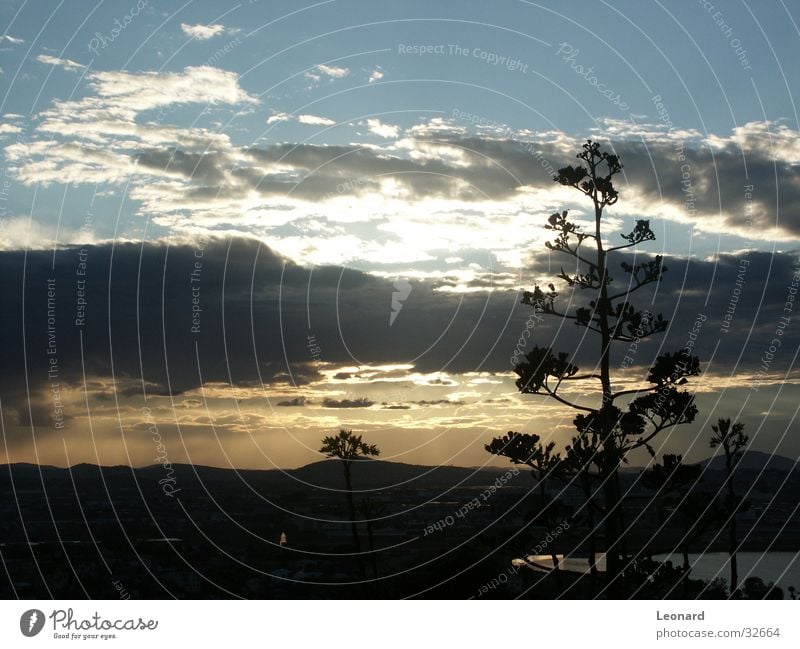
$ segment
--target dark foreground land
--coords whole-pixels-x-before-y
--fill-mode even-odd
[[[446,598],[549,597],[583,598],[604,595],[602,573],[593,581],[576,573],[546,574],[511,560],[546,550],[542,543],[550,531],[536,515],[536,484],[525,471],[511,477],[505,470],[418,466],[372,461],[354,466],[354,499],[361,509],[367,499],[372,523],[359,522],[359,534],[368,584],[356,584],[359,580],[339,463],[330,460],[289,471],[243,471],[187,466],[140,468],[80,465],[67,469],[19,464],[0,467],[0,598],[284,598],[405,597]],[[743,551],[800,550],[800,467],[784,458],[768,461],[753,453],[736,474],[737,489],[748,498],[751,507],[737,518]],[[711,587],[650,563],[646,556],[678,551],[680,524],[670,524],[664,509],[638,482],[638,471],[624,473],[627,520],[633,521],[626,540],[628,555],[639,559],[631,564],[628,593],[643,598],[725,596],[724,585]],[[568,486],[559,496],[573,512],[573,525],[551,537],[556,552],[586,557],[586,529],[581,523],[581,498],[578,490]],[[693,543],[691,552],[727,551],[725,530],[711,529]],[[703,489],[720,489],[724,475],[712,462],[703,475]]]

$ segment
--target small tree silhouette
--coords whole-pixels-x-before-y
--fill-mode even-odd
[[[359,573],[362,580],[366,580],[366,575],[358,532],[356,510],[353,498],[351,468],[352,462],[378,456],[380,452],[377,446],[368,444],[362,440],[362,436],[353,434],[352,430],[341,429],[338,435],[332,436],[327,436],[322,439],[322,446],[319,452],[324,454],[327,458],[341,460],[343,468],[346,488],[346,496],[350,517],[350,521]]]
[[[599,473],[592,469],[597,458],[595,449],[580,437],[575,437],[566,449],[562,474],[575,476],[583,494],[585,505],[588,547],[588,563],[590,571],[590,592],[593,598],[597,593],[597,578],[598,572],[596,563],[597,553],[597,526],[595,522],[597,513],[602,515],[603,511],[597,502],[600,478]]]
[[[678,388],[699,372],[699,361],[685,350],[659,356],[647,376],[648,387],[616,391],[612,387],[611,361],[612,343],[640,341],[667,330],[667,321],[661,316],[636,309],[630,301],[631,294],[660,281],[665,271],[661,256],[634,264],[622,259],[620,266],[629,277],[626,286],[615,293],[610,290],[609,255],[655,239],[648,220],[638,220],[631,232],[621,234],[624,243],[609,246],[602,228],[604,210],[618,201],[619,195],[613,183],[613,178],[623,170],[618,156],[601,150],[599,144],[588,140],[577,155],[580,165],[560,168],[553,179],[561,185],[575,189],[591,201],[594,216],[591,231],[586,231],[563,211],[550,216],[545,228],[555,233],[555,239],[545,245],[549,250],[571,257],[576,265],[572,274],[562,268],[559,277],[571,288],[590,292],[593,296],[586,306],[577,306],[571,314],[559,309],[557,301],[559,295],[553,284],[523,293],[522,302],[541,314],[569,320],[599,336],[599,371],[581,374],[568,353],[554,353],[550,348],[534,347],[515,368],[519,392],[546,396],[579,412],[574,421],[577,432],[570,445],[574,471],[594,474],[604,494],[604,522],[609,596],[619,597],[624,586],[621,581],[626,558],[619,467],[633,450],[644,448],[654,455],[650,442],[660,433],[675,426],[692,422],[697,413],[693,395]],[[599,404],[593,407],[580,404],[565,397],[559,390],[569,381],[596,381],[600,383]]]
[[[744,426],[741,422],[732,423],[730,418],[725,419],[720,418],[716,425],[712,425],[713,434],[710,440],[710,446],[713,450],[721,446],[725,457],[726,479],[723,487],[726,492],[725,508],[728,519],[729,537],[729,547],[731,574],[731,581],[730,588],[732,595],[738,586],[737,543],[736,515],[747,508],[746,502],[736,494],[733,477],[736,468],[748,443],[748,438],[744,433]]]
[[[663,458],[663,464],[656,464],[643,472],[640,478],[642,485],[657,492],[656,497],[661,496],[669,513],[667,522],[674,520],[680,524],[681,533],[680,546],[683,561],[682,572],[683,597],[688,598],[690,567],[689,553],[691,544],[706,531],[724,520],[722,508],[715,494],[703,491],[698,488],[702,474],[702,467],[696,464],[686,465],[681,455],[665,454]]]
[[[388,513],[388,509],[385,504],[366,497],[359,502],[358,508],[364,520],[367,531],[371,566],[374,579],[379,576],[376,552],[375,554],[374,537],[375,523],[380,521],[375,519],[379,519]]]
[[[556,527],[562,508],[558,501],[548,499],[546,485],[548,479],[554,479],[560,476],[562,464],[559,453],[554,454],[555,443],[542,444],[538,435],[509,431],[506,436],[495,438],[484,448],[490,453],[508,458],[513,464],[524,464],[531,469],[532,477],[537,480],[540,499],[537,516],[544,523],[546,535]],[[557,588],[561,589],[561,579],[559,561],[552,541],[546,545],[553,565]]]

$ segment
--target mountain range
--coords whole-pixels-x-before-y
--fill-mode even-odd
[[[126,466],[101,467],[91,464],[79,464],[69,468],[20,463],[0,466],[0,485],[4,485],[12,476],[15,489],[41,487],[42,480],[46,483],[65,481],[81,486],[94,481],[111,485],[130,480],[135,477],[137,482],[156,484],[167,475],[173,476],[176,484],[187,486],[192,484],[211,486],[233,480],[244,483],[256,489],[270,488],[301,491],[315,488],[341,490],[343,481],[341,466],[338,460],[324,460],[293,469],[244,469],[222,468],[184,464],[172,465],[169,470],[160,464],[137,468]],[[492,484],[512,467],[485,467],[427,466],[377,460],[367,460],[352,463],[353,484],[357,489],[396,489],[406,487],[411,489],[453,487],[484,487]],[[788,473],[799,469],[798,462],[786,457],[755,451],[745,453],[739,465],[741,471]],[[508,485],[526,487],[531,485],[529,472],[522,466],[518,466],[519,473],[506,481]],[[699,462],[709,472],[725,471],[724,457],[717,455]],[[630,467],[624,472],[628,474],[639,472],[642,468]]]

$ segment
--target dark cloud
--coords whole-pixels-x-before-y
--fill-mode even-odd
[[[337,399],[327,398],[323,399],[322,404],[324,408],[368,408],[376,404],[375,402],[365,397],[360,397],[362,398],[335,400]]]
[[[86,276],[78,275],[81,249],[0,252],[0,270],[4,279],[2,333],[4,354],[0,370],[0,396],[12,422],[48,426],[52,384],[48,372],[55,357],[59,383],[81,386],[85,375],[90,382],[87,389],[107,398],[113,378],[121,398],[147,394],[179,394],[208,382],[244,386],[302,386],[321,377],[321,367],[410,364],[419,372],[510,371],[515,347],[523,353],[536,343],[571,352],[576,363],[589,368],[597,361],[597,336],[568,322],[546,319],[530,328],[530,338],[522,338],[532,312],[513,290],[463,294],[434,291],[436,282],[417,281],[392,326],[389,322],[394,287],[390,281],[339,267],[307,269],[281,258],[256,241],[211,239],[204,247],[124,244],[84,247]],[[632,366],[647,366],[658,354],[684,346],[699,313],[705,318],[694,349],[705,363],[713,357],[712,372],[756,372],[784,313],[797,254],[752,252],[706,260],[666,258],[669,271],[656,291],[638,291],[635,304],[663,314],[671,323],[667,334],[638,345]],[[800,319],[792,311],[784,345],[769,367],[777,373],[791,367]],[[192,271],[201,263],[198,286],[199,332],[193,332]],[[54,284],[53,318],[55,354],[48,354],[48,284]],[[566,290],[558,298],[561,307],[584,303],[590,296]],[[79,284],[85,278],[85,325],[77,327]],[[541,257],[524,276],[547,278],[547,257]],[[368,407],[372,402],[330,400],[325,407]],[[615,364],[627,354],[626,343],[618,343],[613,352]],[[624,287],[624,273],[617,271],[614,286]],[[430,386],[451,384],[443,379],[432,379]],[[732,311],[729,327],[724,327],[726,312]],[[388,369],[392,376],[403,376],[403,371]],[[387,378],[378,371],[373,380]],[[364,369],[351,375],[370,374]]]
[[[655,205],[664,202],[679,208],[690,219],[702,216],[718,217],[747,236],[748,227],[754,238],[777,226],[795,235],[800,235],[800,171],[792,151],[787,150],[792,143],[791,134],[782,130],[770,137],[762,123],[742,126],[732,138],[717,138],[713,147],[695,140],[636,139],[606,138],[607,146],[620,156],[624,165],[623,175],[618,185],[622,191],[631,190]],[[450,173],[471,183],[492,199],[505,197],[522,185],[552,186],[550,170],[574,163],[574,150],[579,144],[536,142],[448,135],[437,139],[458,147],[468,153],[469,165],[455,166]],[[476,171],[482,178],[473,177]]]
[[[796,236],[800,234],[800,170],[793,160],[783,159],[779,141],[774,150],[760,144],[741,148],[731,141],[719,149],[688,145],[681,150],[686,160],[679,160],[675,143],[640,143],[625,141],[615,144],[615,149],[623,158],[626,185],[656,204],[662,200],[681,209],[689,219],[717,216],[726,224],[746,237],[760,238],[777,227]]]
[[[140,166],[162,172],[179,175],[185,178],[191,178],[197,182],[205,184],[221,184],[225,177],[225,168],[228,160],[221,154],[212,152],[204,153],[188,153],[180,150],[158,149],[152,149],[139,153],[136,157],[136,161]]]
[[[282,407],[303,407],[312,402],[305,397],[299,396],[292,399],[279,401],[276,405]]]
[[[437,156],[424,159],[411,159],[370,148],[301,144],[283,144],[248,150],[249,155],[258,163],[278,164],[291,170],[293,175],[289,178],[284,175],[237,172],[237,177],[255,182],[254,188],[265,194],[290,194],[313,201],[328,195],[356,195],[378,187],[380,179],[389,177],[408,190],[412,200],[437,197],[474,201],[509,198],[521,185],[551,184],[552,180],[539,163],[516,142],[450,137],[446,139],[418,139],[418,147],[447,146],[462,158],[457,165]]]
[[[476,202],[501,201],[518,196],[520,188],[553,187],[553,171],[574,161],[583,138],[558,132],[515,134],[505,131],[476,136],[439,120],[407,129],[402,138],[388,147],[302,143],[283,143],[242,148],[205,132],[148,126],[122,148],[109,141],[105,149],[92,148],[74,139],[72,118],[83,121],[85,109],[68,119],[49,123],[46,165],[40,148],[19,146],[13,168],[25,183],[93,182],[102,179],[115,184],[128,175],[131,158],[141,173],[132,175],[132,188],[139,190],[144,212],[163,216],[192,209],[199,218],[220,219],[220,211],[227,209],[229,218],[236,218],[236,201],[258,194],[265,198],[290,197],[313,203],[338,195],[356,196],[378,189],[383,179],[390,178],[409,203],[433,197]],[[701,229],[768,240],[773,228],[792,237],[800,236],[800,171],[796,132],[780,122],[750,122],[723,134],[703,136],[696,132],[664,131],[664,127],[605,122],[597,139],[620,156],[625,168],[617,188],[639,200],[640,211],[653,215],[699,220]],[[59,133],[58,123],[63,127],[59,138],[51,142],[52,132]]]
[[[714,361],[708,368],[712,373],[756,373],[785,312],[786,303],[796,291],[791,285],[800,260],[797,253],[772,253],[752,251],[748,253],[723,254],[709,260],[686,259],[664,256],[664,264],[668,269],[659,285],[631,295],[631,303],[641,310],[662,315],[669,323],[666,333],[630,345],[624,342],[615,343],[612,358],[619,364],[647,368],[660,353],[679,350],[691,342],[694,353],[704,362]],[[570,322],[560,322],[556,332],[547,317],[543,323],[529,317],[527,324],[531,325],[531,340],[539,344],[551,344],[556,351],[570,351],[578,365],[592,367],[597,357],[597,336]],[[564,289],[557,299],[560,312],[571,306],[585,305],[589,297],[579,289]],[[616,263],[612,261],[610,269],[616,293],[625,291],[629,277],[621,270],[621,261],[633,262],[630,255],[619,254]],[[788,346],[770,367],[770,371],[784,371],[792,366],[795,345]],[[540,258],[531,268],[537,277],[546,277],[546,261]],[[800,332],[790,331],[786,342],[797,340]],[[635,261],[640,263],[653,257],[639,254]],[[699,321],[699,334],[691,336]],[[562,288],[564,284],[556,280],[557,288]]]
[[[143,151],[136,156],[141,166],[177,174],[193,182],[186,195],[192,199],[231,198],[253,189],[265,195],[289,195],[314,202],[333,195],[358,195],[378,188],[381,178],[389,177],[408,190],[409,200],[440,197],[473,201],[509,199],[522,187],[551,187],[553,170],[574,162],[574,153],[581,143],[565,138],[557,142],[482,137],[433,131],[415,135],[410,146],[425,154],[411,159],[398,153],[354,146],[331,146],[312,144],[279,144],[245,151],[254,166],[243,166],[228,153],[189,154],[179,150]],[[695,140],[611,137],[606,145],[621,156],[625,168],[618,187],[650,203],[653,210],[662,204],[677,208],[689,218],[717,218],[715,231],[727,224],[744,236],[764,238],[764,231],[777,227],[794,235],[800,235],[800,171],[790,146],[788,130],[769,131],[763,122],[742,126],[729,137],[712,138],[714,145]],[[437,146],[458,153],[458,162],[431,153]],[[281,172],[265,170],[279,164]]]

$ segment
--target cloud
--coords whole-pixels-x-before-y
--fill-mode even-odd
[[[201,386],[196,366],[195,343],[200,346],[203,378],[210,384],[221,382],[242,385],[301,385],[319,376],[306,357],[300,363],[281,361],[281,345],[273,346],[279,328],[278,313],[271,308],[273,289],[279,281],[284,260],[252,242],[240,240],[233,247],[238,262],[226,265],[227,245],[224,241],[210,241],[205,253],[202,279],[204,310],[201,328],[195,335],[191,331],[191,293],[185,290],[186,272],[196,261],[194,246],[167,246],[128,244],[68,247],[54,251],[0,251],[0,269],[13,282],[19,282],[6,296],[19,309],[25,294],[25,322],[30,318],[32,328],[23,334],[21,316],[0,323],[0,332],[18,350],[8,354],[0,371],[0,393],[5,407],[25,410],[28,398],[52,399],[47,372],[32,372],[28,390],[10,370],[24,371],[23,338],[30,341],[26,349],[29,367],[49,367],[46,339],[39,341],[42,322],[48,318],[47,286],[55,287],[57,305],[54,326],[58,346],[59,380],[64,387],[83,382],[83,369],[89,377],[109,377],[111,353],[118,377],[131,377],[132,393],[180,394]],[[250,310],[240,299],[248,294],[244,275],[250,276],[257,255],[259,284],[265,282],[256,317],[258,332],[255,339],[238,327],[251,319],[244,314]],[[83,249],[87,265],[85,310],[78,310],[75,286],[77,255]],[[222,346],[225,325],[236,328],[236,340],[227,340],[228,360]],[[219,306],[225,300],[237,315],[224,324]],[[27,269],[30,281],[21,282],[25,257],[31,262]],[[252,340],[257,340],[260,359],[253,363]],[[113,331],[114,346],[103,332]],[[223,274],[231,282],[223,292]],[[75,324],[84,312],[86,324]],[[299,350],[291,350],[291,357],[300,358]],[[161,280],[165,280],[166,293],[160,292]],[[79,336],[84,335],[83,353]]]
[[[53,247],[57,245],[57,241],[63,244],[68,244],[76,239],[85,241],[85,233],[80,233],[65,228],[60,231],[55,222],[40,222],[27,216],[7,216],[0,221],[0,250],[13,250],[26,249],[32,247]]]
[[[349,74],[349,68],[323,64],[320,64],[315,66],[310,70],[306,72],[304,76],[318,83],[324,76],[330,80],[343,78]]]
[[[308,114],[304,114],[297,117],[297,121],[302,124],[311,125],[332,125],[336,124],[335,120],[325,117]]]
[[[7,35],[0,36],[0,42],[4,41],[8,42],[12,44],[21,44],[25,43],[25,39],[19,38],[5,34]]]
[[[0,395],[6,416],[6,435],[10,449],[30,447],[32,430],[42,453],[53,442],[47,458],[63,456],[62,435],[72,444],[84,439],[86,399],[92,408],[94,431],[105,413],[109,434],[96,441],[119,445],[119,416],[128,428],[139,416],[144,391],[163,430],[172,417],[187,417],[179,422],[185,439],[207,439],[216,431],[221,445],[250,432],[272,450],[274,439],[285,439],[287,428],[318,437],[318,430],[335,430],[341,423],[336,409],[365,432],[390,426],[407,431],[506,431],[523,419],[569,438],[571,415],[556,408],[538,406],[542,400],[515,394],[510,358],[517,346],[547,345],[568,352],[579,367],[591,371],[597,359],[597,339],[570,323],[547,318],[523,338],[531,313],[514,290],[461,295],[437,293],[438,278],[419,280],[393,327],[387,326],[393,288],[391,280],[336,266],[303,268],[250,239],[212,239],[203,243],[200,330],[193,334],[192,290],[186,282],[196,261],[197,243],[120,243],[0,252],[0,271],[5,280],[4,308],[10,316],[0,320],[5,353],[0,369]],[[785,346],[772,358],[768,377],[754,379],[786,308],[798,255],[743,252],[706,259],[666,258],[668,272],[658,290],[637,292],[636,303],[670,319],[668,334],[638,344],[629,368],[618,370],[628,345],[615,345],[611,361],[622,386],[635,385],[658,354],[685,346],[699,313],[706,317],[693,341],[709,376],[691,383],[704,400],[702,412],[733,416],[749,394],[751,407],[744,416],[769,409],[776,391],[791,389],[793,350]],[[52,427],[52,386],[48,378],[48,284],[54,283],[58,378],[68,416],[66,431]],[[86,258],[85,322],[78,326],[75,282],[79,253]],[[546,252],[532,259],[522,279],[526,283],[554,275]],[[617,252],[611,266],[617,285],[623,282],[620,263],[631,256]],[[559,308],[588,298],[562,288]],[[290,395],[278,402],[288,404],[272,412],[269,399],[273,394]],[[720,330],[734,298],[736,308],[726,334]],[[678,445],[697,430],[671,434],[669,443]],[[314,335],[319,360],[309,355],[308,336]],[[406,404],[425,419],[402,417]],[[236,411],[233,397],[245,399]],[[309,397],[321,407],[307,408]],[[456,418],[447,410],[462,407]],[[18,378],[28,374],[28,387]],[[785,340],[795,325],[792,317]]]
[[[303,396],[299,396],[292,399],[279,401],[276,405],[282,407],[303,407],[307,405],[310,401]]]
[[[37,56],[36,60],[44,64],[59,67],[69,71],[76,71],[85,68],[85,66],[69,59],[65,59],[45,54]]]
[[[35,136],[4,148],[10,171],[25,183],[104,183],[126,188],[141,212],[176,234],[226,228],[250,235],[301,264],[354,263],[410,273],[442,271],[444,259],[456,257],[467,260],[448,272],[451,279],[441,290],[482,292],[503,287],[525,265],[531,249],[543,244],[547,233],[538,226],[556,209],[573,209],[579,215],[586,206],[577,194],[552,182],[553,171],[573,159],[581,138],[559,132],[469,132],[468,118],[435,118],[403,130],[371,118],[367,126],[389,142],[340,145],[288,142],[244,147],[234,144],[226,134],[200,128],[181,128],[145,119],[143,112],[190,102],[237,106],[255,101],[239,84],[236,75],[208,67],[188,68],[181,73],[92,73],[89,77],[94,94],[78,101],[58,102],[41,113]],[[692,225],[697,233],[734,235],[745,241],[798,240],[800,236],[800,134],[782,123],[747,123],[726,135],[704,137],[646,124],[636,126],[649,137],[645,142],[624,137],[622,124],[605,125],[621,134],[608,143],[622,158],[625,173],[617,181],[622,199],[608,212],[609,225],[630,230],[633,219],[650,218]],[[266,119],[271,124],[292,120],[310,125],[331,125],[330,117],[276,113]]]
[[[12,124],[4,123],[0,125],[0,135],[9,134],[14,134],[19,133],[22,131],[21,127]]]
[[[280,122],[290,121],[292,118],[292,116],[285,112],[275,112],[271,116],[267,118],[266,123],[269,124]]]
[[[336,124],[335,120],[326,117],[309,114],[294,115],[284,112],[276,112],[267,118],[266,123],[271,124],[282,122],[296,121],[296,122],[307,125],[320,125],[327,126]]]
[[[226,29],[223,25],[219,24],[201,25],[192,25],[185,23],[180,23],[181,30],[189,37],[199,40],[207,40],[221,34],[225,33]]]
[[[138,165],[138,158],[152,156],[154,150],[167,151],[167,147],[181,147],[176,153],[178,159],[193,150],[210,151],[221,149],[231,150],[229,136],[201,128],[181,128],[140,120],[140,115],[148,111],[195,103],[203,105],[237,105],[255,103],[256,99],[240,88],[237,74],[206,66],[184,68],[182,72],[143,72],[107,71],[90,73],[87,77],[93,94],[79,100],[57,102],[38,115],[40,122],[36,130],[37,137],[5,147],[6,160],[14,162],[18,177],[26,183],[77,182],[115,183],[138,176],[150,178],[161,175],[169,179],[174,174],[168,171],[158,174],[145,165]]]
[[[348,75],[349,71],[347,68],[322,64],[315,67],[318,71],[327,76],[333,78],[342,78]]]
[[[406,380],[451,391],[455,384],[445,372],[510,372],[509,359],[530,316],[530,309],[519,303],[518,289],[479,294],[456,295],[437,292],[438,280],[417,281],[400,318],[389,328],[393,282],[361,272],[333,266],[310,269],[294,264],[253,240],[211,239],[203,256],[201,334],[191,337],[192,295],[185,285],[186,273],[194,264],[196,245],[128,244],[86,246],[91,272],[87,279],[86,371],[109,375],[107,331],[115,332],[114,363],[123,374],[140,377],[138,351],[142,351],[144,381],[178,393],[199,385],[194,348],[195,338],[200,346],[204,381],[246,383],[278,379],[288,382],[325,374],[330,382],[370,383]],[[750,251],[706,260],[665,258],[669,270],[654,297],[643,291],[637,302],[672,319],[665,349],[682,346],[698,312],[708,315],[703,328],[704,347],[721,338],[718,356],[758,367],[762,344],[782,312],[798,256]],[[46,249],[23,251],[0,252],[0,269],[8,282],[7,312],[21,314],[22,286],[25,292],[25,322],[33,341],[46,329],[47,279],[54,276],[57,284],[59,345],[63,353],[64,379],[80,377],[74,285],[78,246],[56,250]],[[594,340],[583,340],[584,330],[549,319],[535,327],[528,344],[546,342],[575,353],[580,364],[595,356]],[[9,363],[0,369],[10,379],[21,375],[20,317],[4,319],[2,334],[8,342]],[[553,277],[545,251],[525,273],[525,288],[538,277]],[[637,360],[646,365],[659,351],[662,338],[639,344]],[[327,366],[319,367],[309,356],[307,337],[313,333]],[[723,334],[720,326],[733,295],[737,301],[733,326]],[[558,303],[565,308],[588,298],[564,289]],[[630,257],[618,252],[611,269],[619,285],[625,278],[619,264]],[[34,367],[41,349],[30,344],[30,367]],[[742,267],[746,266],[743,287],[737,287]],[[363,365],[352,368],[352,357],[363,359]],[[792,360],[787,352],[783,367]]]
[[[86,103],[99,103],[116,107],[126,107],[137,112],[173,105],[198,104],[221,104],[256,103],[257,99],[246,92],[239,86],[237,73],[208,66],[188,66],[181,72],[139,72],[109,71],[95,72],[88,75],[91,87],[100,100]],[[79,102],[58,103],[58,107],[69,107]]]
[[[367,121],[369,131],[381,137],[388,138],[397,138],[399,134],[400,129],[398,126],[381,123],[377,118],[369,118]]]
[[[368,408],[374,405],[376,403],[365,397],[354,399],[345,399],[339,400],[328,398],[323,399],[322,404],[324,408]]]
[[[382,69],[378,66],[371,72],[368,79],[368,83],[372,83],[376,82],[380,80],[384,77],[384,73]]]

